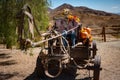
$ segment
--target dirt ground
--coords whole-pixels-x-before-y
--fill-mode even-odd
[[[29,54],[27,54],[22,51],[14,49],[10,50],[9,49],[5,49],[2,47],[0,47],[0,80],[44,80],[37,77],[35,77],[35,73],[34,71],[36,63],[36,61],[40,48],[37,48],[33,50],[34,55],[32,56]],[[101,63],[102,70],[100,74],[100,80],[120,80],[120,41],[111,41],[107,42],[97,42],[98,50],[97,54],[101,56]],[[77,75],[74,77],[68,73],[68,74],[63,73],[61,77],[62,78],[52,79],[43,79],[46,80],[91,80],[91,78],[86,77],[88,76],[87,71],[77,70]]]

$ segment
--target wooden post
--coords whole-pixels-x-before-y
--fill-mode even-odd
[[[117,39],[119,39],[120,29],[120,27],[117,31]]]
[[[102,36],[105,43],[106,41],[106,36],[105,31],[105,27],[103,27],[102,32]]]

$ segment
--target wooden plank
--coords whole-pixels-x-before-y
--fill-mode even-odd
[[[119,28],[120,30],[120,27],[107,27],[105,28],[112,29],[118,29]]]
[[[107,32],[109,33],[104,33],[107,34],[120,34],[120,32]]]

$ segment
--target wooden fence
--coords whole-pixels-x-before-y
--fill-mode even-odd
[[[119,36],[120,32],[120,27],[103,27],[99,28],[92,28],[92,31],[95,32],[93,31],[98,31],[99,29],[99,32],[96,32],[91,34],[94,35],[101,35],[103,39],[104,42],[106,42],[106,37],[107,39],[106,35],[108,34],[115,35],[113,34],[118,34]]]

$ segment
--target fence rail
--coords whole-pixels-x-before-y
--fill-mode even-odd
[[[119,36],[120,32],[120,27],[102,27],[100,28],[92,28],[92,31],[96,31],[99,30],[101,32],[99,33],[92,33],[92,35],[102,35],[103,41],[106,42],[106,37],[107,39],[106,34],[118,34]],[[110,30],[112,31],[107,31]]]

